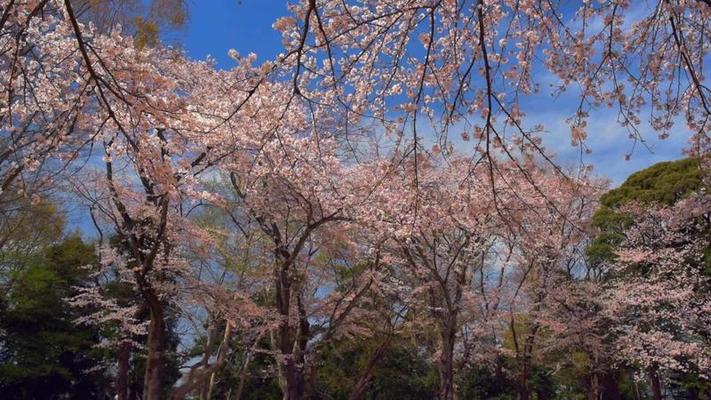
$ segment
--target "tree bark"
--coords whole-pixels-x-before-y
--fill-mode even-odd
[[[280,330],[281,354],[288,357],[282,365],[281,371],[283,386],[282,388],[284,400],[298,400],[304,398],[306,386],[304,370],[304,337],[297,331],[287,325]]]
[[[216,358],[213,364],[208,363],[213,354],[213,349],[216,341],[214,328],[209,329],[208,340],[201,362],[191,367],[188,373],[184,375],[182,386],[174,387],[170,396],[171,400],[182,400],[191,393],[199,391],[200,395],[199,399],[210,399],[212,395],[212,391],[214,386],[216,373],[224,365],[229,349],[229,342],[231,334],[231,326],[229,321],[225,321],[225,327],[221,342],[217,352]]]
[[[144,387],[143,400],[159,400],[161,397],[161,388],[165,359],[165,352],[167,340],[166,328],[163,308],[156,297],[152,295],[149,301],[150,317],[150,321],[148,329],[147,350],[147,356],[144,379]]]
[[[531,397],[532,390],[530,386],[530,381],[532,369],[532,360],[535,342],[540,325],[536,322],[531,328],[530,332],[526,337],[523,346],[522,362],[520,388],[520,400],[529,400]]]
[[[654,371],[650,372],[650,380],[652,392],[654,400],[662,400],[662,396],[661,383],[659,377],[659,375],[655,372],[657,371]]]
[[[275,285],[276,305],[282,319],[278,331],[279,352],[286,359],[279,363],[280,367],[280,381],[284,400],[296,400],[304,398],[306,383],[305,376],[304,353],[308,339],[310,327],[298,292],[294,293],[294,289],[298,290],[298,284],[290,270],[292,266],[288,251],[280,247],[276,252],[278,259],[282,260],[275,275]],[[297,307],[298,319],[298,326],[293,326],[294,321],[290,321],[290,317],[294,311],[293,307]],[[297,288],[292,287],[296,283]]]
[[[439,400],[453,400],[455,397],[454,382],[454,368],[453,364],[454,350],[454,345],[456,333],[456,316],[449,315],[442,326],[441,339],[441,350],[438,362],[438,369],[440,381],[439,396]]]
[[[119,345],[118,356],[117,376],[116,385],[116,390],[117,400],[128,400],[129,373],[130,365],[129,366],[131,345],[128,341],[124,341]]]
[[[534,343],[537,330],[537,326],[533,326],[531,333],[527,337],[524,343],[523,349],[520,382],[519,396],[520,400],[529,400],[531,397],[530,377],[532,367],[531,362]]]
[[[283,400],[298,400],[304,398],[305,390],[305,381],[301,369],[293,359],[289,359],[283,372],[286,385],[283,395]]]
[[[129,395],[128,399],[131,400],[141,400],[142,398],[142,387],[141,382],[137,379],[130,379],[129,391]]]
[[[588,397],[589,400],[599,400],[600,396],[600,388],[598,374],[593,372],[590,378],[590,388],[589,392]]]
[[[247,376],[249,371],[248,370],[249,364],[251,360],[252,351],[250,350],[246,352],[244,361],[242,366],[241,366],[238,386],[235,392],[234,399],[239,400],[241,399]],[[232,398],[231,393],[228,397],[227,400],[231,400]],[[230,394],[231,392],[232,389],[230,389]]]
[[[530,371],[529,364],[527,360],[527,356],[524,355],[523,360],[522,367],[519,384],[519,400],[529,400],[531,392],[529,385],[529,379]]]

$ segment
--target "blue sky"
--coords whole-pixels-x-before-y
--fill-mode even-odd
[[[229,49],[234,48],[241,54],[256,53],[261,61],[272,59],[282,51],[280,34],[272,29],[272,24],[278,17],[288,14],[287,0],[212,0],[206,1],[190,0],[190,21],[182,31],[170,33],[165,39],[179,43],[191,58],[204,59],[209,55],[217,61],[218,67],[229,68],[233,61],[226,55]],[[681,121],[668,140],[659,140],[656,133],[643,123],[641,129],[652,152],[638,145],[628,162],[624,157],[630,150],[633,144],[627,137],[626,131],[617,125],[615,112],[604,108],[592,113],[589,123],[588,146],[592,148],[592,154],[585,156],[584,162],[593,164],[597,173],[609,177],[615,185],[621,183],[629,174],[658,162],[683,157],[682,150],[687,144],[689,133]],[[574,93],[568,92],[554,101],[551,97],[546,85],[542,84],[541,93],[524,101],[524,110],[528,116],[528,124],[543,124],[549,132],[544,137],[547,148],[556,153],[561,164],[579,159],[579,150],[570,146],[569,130],[564,120],[574,112],[577,101]],[[543,81],[551,78],[545,75]]]
[[[286,0],[210,0],[206,1],[190,0],[190,19],[188,25],[182,31],[169,34],[167,39],[178,41],[190,56],[197,59],[204,59],[209,55],[217,60],[219,68],[229,68],[234,62],[226,55],[229,49],[233,48],[243,55],[253,52],[258,55],[258,60],[266,60],[273,59],[282,50],[280,34],[271,28],[273,23],[278,17],[288,14],[287,4]]]

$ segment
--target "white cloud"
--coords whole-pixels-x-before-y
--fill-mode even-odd
[[[591,113],[587,128],[588,138],[585,144],[593,151],[589,154],[582,154],[582,162],[593,165],[597,174],[609,177],[615,186],[622,183],[631,173],[660,162],[684,157],[683,150],[688,144],[688,138],[692,135],[682,122],[677,122],[675,131],[665,140],[659,139],[656,132],[644,120],[638,128],[645,140],[645,144],[629,139],[627,130],[617,122],[617,115],[614,110],[602,109]],[[542,136],[547,149],[556,154],[558,160],[562,163],[581,161],[580,147],[571,146],[570,131],[566,120],[572,113],[564,107],[553,107],[547,111],[529,115],[527,123],[532,125],[539,123],[545,126],[547,133]],[[631,153],[631,160],[625,160],[625,155]]]

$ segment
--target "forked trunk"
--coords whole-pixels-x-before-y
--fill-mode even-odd
[[[527,336],[524,342],[523,349],[521,371],[519,397],[520,400],[530,400],[531,398],[532,390],[530,385],[531,375],[533,367],[532,359],[537,332],[539,328],[539,324],[534,324],[531,329],[531,331]]]

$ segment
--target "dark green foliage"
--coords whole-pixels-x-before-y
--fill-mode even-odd
[[[261,352],[257,352],[251,355],[245,376],[241,399],[248,400],[278,400],[283,397],[276,377],[276,368],[272,357]],[[232,339],[230,347],[232,349],[225,366],[217,375],[216,383],[213,392],[213,399],[224,399],[230,396],[235,396],[240,384],[245,358],[245,347],[236,337]],[[266,339],[260,344],[266,349],[269,344]]]
[[[406,338],[395,337],[378,360],[374,368],[371,383],[364,397],[369,400],[384,399],[436,399],[438,374],[428,358],[429,354],[418,348]],[[317,398],[340,400],[348,399],[352,391],[359,380],[376,348],[382,344],[382,338],[363,338],[357,341],[347,340],[337,342],[322,352],[316,373],[315,382]]]
[[[372,384],[366,398],[370,400],[401,399],[431,399],[436,398],[438,376],[436,370],[429,360],[428,355],[421,352],[414,346],[408,343],[400,343],[389,349],[376,367]]]
[[[327,393],[335,400],[339,400],[348,399],[349,394],[357,382],[361,371],[365,366],[376,345],[373,340],[364,340],[355,342],[353,341],[341,341],[334,343],[323,351],[321,360],[316,373],[317,391]]]
[[[702,172],[697,158],[688,158],[675,161],[661,162],[631,175],[619,188],[611,190],[601,198],[601,204],[606,207],[614,209],[630,201],[634,201],[646,204],[653,203],[659,203],[671,205],[688,194],[702,187]]]
[[[534,367],[530,382],[531,387],[536,399],[552,399],[556,397],[556,393],[559,391],[558,384],[555,379],[551,370],[545,366],[537,365]]]
[[[514,400],[517,394],[515,389],[517,385],[507,377],[499,370],[493,371],[487,367],[474,367],[467,371],[460,383],[460,398],[464,399],[479,400]]]
[[[693,192],[701,188],[703,184],[702,173],[698,158],[689,158],[675,161],[662,162],[633,174],[619,187],[610,191],[601,197],[601,205],[592,218],[592,225],[599,231],[586,250],[591,266],[597,266],[614,259],[616,250],[624,238],[624,232],[633,222],[630,217],[620,211],[620,207],[629,203],[671,205]]]
[[[30,258],[14,277],[11,289],[4,297],[0,317],[0,392],[5,398],[20,399],[87,398],[99,399],[104,397],[106,384],[100,372],[85,372],[100,362],[93,346],[99,342],[98,333],[92,329],[75,325],[73,321],[78,317],[77,313],[65,303],[64,299],[72,294],[72,288],[86,278],[87,271],[81,267],[95,262],[93,247],[84,243],[79,237],[74,236]]]
[[[518,398],[520,383],[515,378],[517,365],[515,359],[503,356],[498,359],[496,368],[484,365],[471,368],[463,375],[459,383],[459,398],[477,400],[514,400]],[[540,365],[534,364],[528,382],[532,398],[537,400],[552,399],[572,399],[571,393],[566,393],[562,398],[560,393],[564,392],[563,381],[547,365]]]

